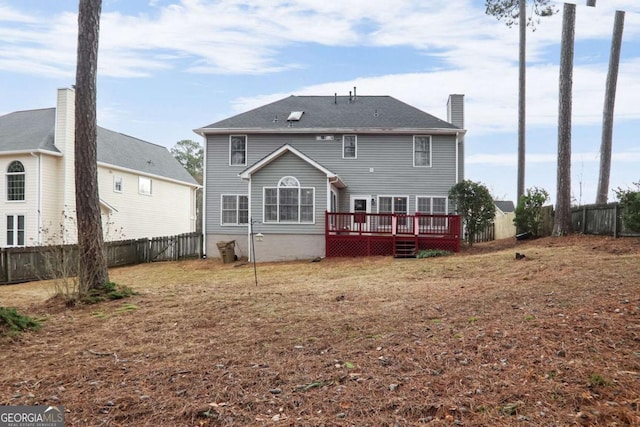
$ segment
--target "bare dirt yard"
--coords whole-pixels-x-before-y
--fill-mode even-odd
[[[0,304],[45,321],[41,329],[0,343],[0,405],[64,405],[66,426],[640,426],[640,239],[574,236],[521,242],[510,240],[477,245],[452,256],[422,259],[365,258],[257,264],[257,287],[252,264],[236,266],[208,260],[150,264],[111,270],[112,281],[135,288],[140,294],[120,301],[66,308],[52,297],[51,281],[0,287]],[[516,261],[515,252],[526,254]]]

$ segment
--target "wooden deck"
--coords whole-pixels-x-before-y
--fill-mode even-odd
[[[461,225],[460,215],[429,215],[417,213],[413,215],[391,214],[346,213],[326,212],[325,219],[326,257],[384,256],[405,257],[415,257],[420,250],[439,249],[456,252],[460,251]]]

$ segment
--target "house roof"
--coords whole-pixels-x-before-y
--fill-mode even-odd
[[[277,159],[287,153],[291,153],[326,175],[330,182],[340,188],[346,187],[345,183],[341,180],[339,176],[325,167],[288,144],[285,144],[279,148],[247,168],[238,175],[244,180],[249,180],[253,174]]]
[[[439,130],[445,133],[465,132],[454,125],[389,96],[360,96],[353,98],[346,96],[291,96],[280,100],[194,130],[198,134],[221,133],[230,131],[247,132],[255,131],[264,132],[288,132],[349,131],[390,132],[424,130]],[[287,120],[293,112],[297,112],[300,120]]]
[[[43,109],[15,112],[0,116],[0,152],[13,151],[20,151],[43,150],[59,153],[59,151],[54,144],[54,131],[55,109],[50,107],[49,109]]]
[[[495,204],[497,208],[501,210],[503,213],[507,213],[514,212],[515,209],[513,201],[494,201]]]
[[[100,127],[97,128],[97,160],[102,163],[147,174],[154,175],[195,185],[198,183],[171,154],[165,147],[154,144],[129,136]],[[54,143],[55,121],[55,108],[13,112],[0,117],[0,152],[31,151],[42,150],[60,154]]]

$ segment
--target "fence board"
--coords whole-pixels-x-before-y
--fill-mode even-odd
[[[585,234],[606,235],[617,237],[640,237],[640,233],[631,230],[627,228],[622,219],[624,208],[620,207],[619,203],[610,203],[602,205],[586,205],[578,207],[572,209],[572,222],[574,231]]]
[[[66,245],[62,246],[41,246],[4,248],[0,249],[0,284],[18,283],[36,280],[50,279],[65,274],[76,274],[77,256],[77,245]],[[105,250],[108,266],[112,267],[160,261],[173,261],[189,258],[198,258],[202,256],[202,233],[189,233],[180,235],[156,238],[105,242]]]

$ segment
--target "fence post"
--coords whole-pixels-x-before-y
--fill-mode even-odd
[[[587,215],[587,206],[585,205],[583,206],[582,225],[582,234],[586,234],[586,229],[587,229],[586,225]]]
[[[614,210],[613,229],[613,237],[616,238],[618,237],[618,225],[619,224],[618,217],[619,213],[620,215],[619,209],[619,205],[617,202],[614,206]]]

